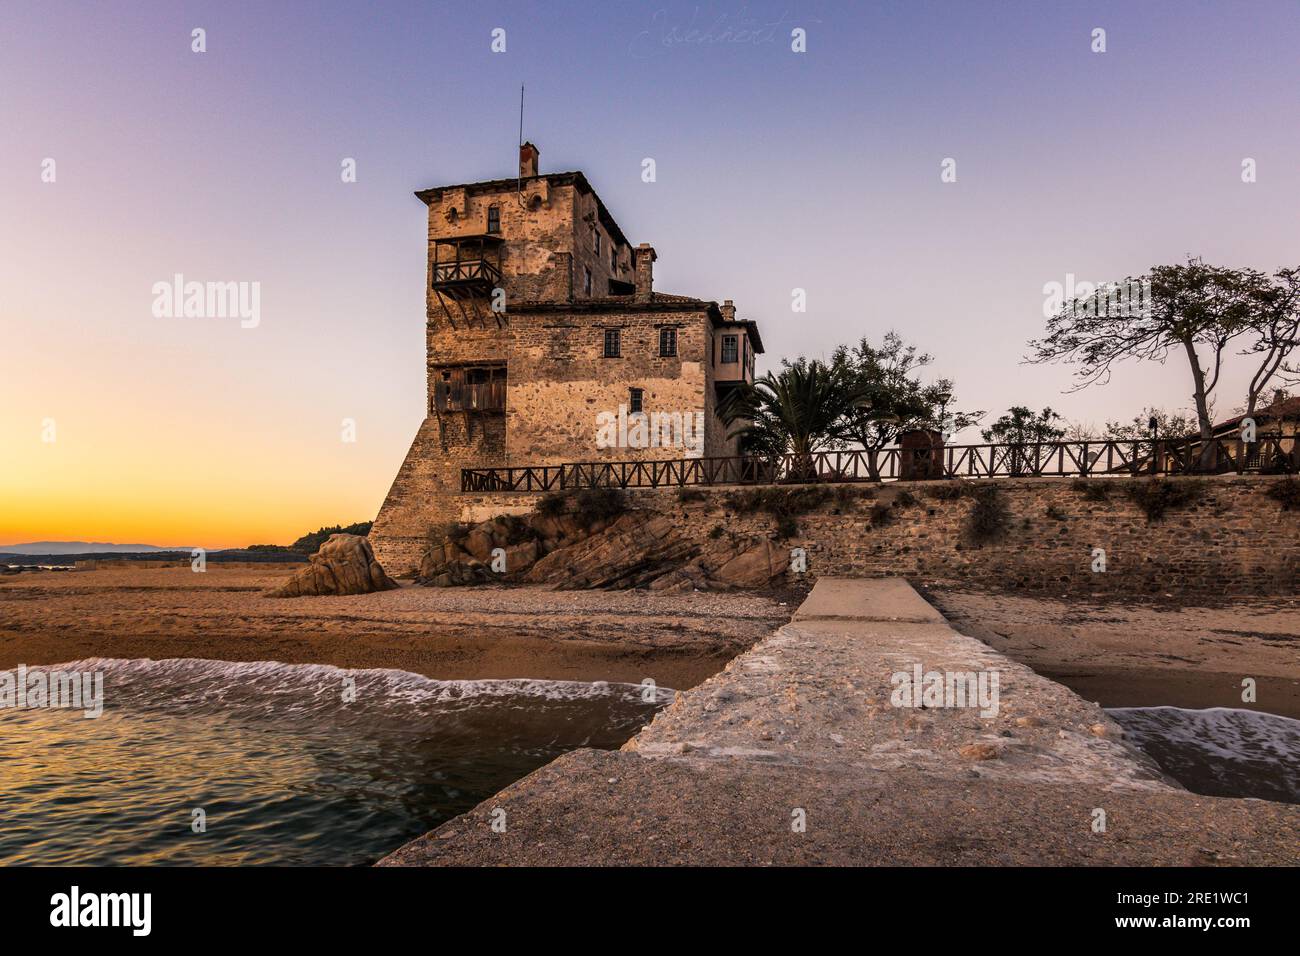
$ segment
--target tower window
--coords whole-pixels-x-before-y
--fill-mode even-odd
[[[617,271],[618,267],[617,254],[618,252],[617,247],[612,245],[610,249],[610,267],[612,273]]]
[[[487,225],[487,233],[500,233],[500,207],[497,205],[491,205],[488,210]]]
[[[597,228],[593,228],[593,233],[594,249],[596,254],[599,255],[602,249],[601,242],[601,235]]]
[[[592,274],[589,268],[584,267],[584,294],[591,297],[592,291]]]
[[[621,356],[621,330],[614,328],[604,330],[604,357],[609,358],[617,358]]]
[[[659,351],[660,357],[677,357],[677,328],[665,327],[660,330]]]
[[[629,388],[629,414],[638,414],[643,412],[644,398],[644,391],[640,388]]]
[[[722,340],[721,353],[721,362],[724,364],[733,364],[738,362],[738,337],[735,335],[725,335]]]

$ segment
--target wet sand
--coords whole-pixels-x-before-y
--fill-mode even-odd
[[[1043,675],[1058,680],[1087,699],[1108,707],[1169,705],[1187,708],[1230,707],[1258,710],[1300,719],[1300,598],[1226,599],[1223,606],[1186,606],[1173,602],[1050,599],[935,586],[923,591],[955,627]],[[1256,702],[1242,702],[1242,680],[1248,677],[1256,681]]]
[[[227,569],[212,565],[202,574],[185,567],[25,573],[0,578],[0,668],[100,657],[157,659],[183,657],[236,661],[273,660],[288,663],[321,663],[350,668],[397,668],[437,679],[525,678],[638,682],[648,678],[665,688],[685,689],[699,683],[788,620],[795,604],[743,593],[556,592],[533,588],[432,589],[405,584],[400,590],[359,596],[270,599],[262,595],[292,572],[288,569]]]

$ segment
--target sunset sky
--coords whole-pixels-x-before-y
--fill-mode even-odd
[[[1144,405],[1189,406],[1186,365],[1125,366],[1108,386],[1068,395],[1069,369],[1021,365],[1026,340],[1042,332],[1045,283],[1116,278],[1187,257],[1270,270],[1300,262],[1300,5],[1294,2],[610,3],[63,3],[7,1],[0,13],[0,448],[0,544],[65,538],[216,547],[289,542],[317,526],[373,519],[424,412],[425,209],[412,190],[514,174],[520,83],[527,83],[524,135],[540,146],[542,172],[583,169],[632,241],[655,244],[658,289],[736,302],[741,315],[760,321],[770,369],[783,356],[824,356],[837,344],[895,329],[936,355],[936,372],[956,379],[957,406],[1000,413],[1012,404],[1049,405],[1076,422],[1133,417]],[[261,321],[154,317],[152,287],[178,273],[189,279],[261,283]],[[1242,403],[1245,375],[1235,369],[1220,388],[1221,413]],[[791,289],[807,289],[808,313],[791,314]],[[792,28],[807,29],[807,53],[790,52]],[[640,181],[642,158],[656,159],[657,183]],[[955,158],[958,182],[941,183],[940,163]],[[359,181],[341,182],[340,163],[354,157]],[[1242,183],[1242,159],[1256,160],[1259,181]],[[490,52],[495,27],[506,29],[507,52]],[[1091,52],[1093,28],[1106,29],[1106,53]],[[206,53],[191,52],[193,28],[206,30]],[[724,38],[725,27],[757,32],[747,43]],[[356,420],[356,442],[341,441],[343,419]]]

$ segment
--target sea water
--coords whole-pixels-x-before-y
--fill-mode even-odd
[[[104,672],[104,711],[94,720],[75,710],[0,709],[0,864],[367,864],[478,803],[564,752],[583,747],[614,749],[631,737],[672,697],[673,691],[626,684],[539,680],[437,681],[398,670],[347,670],[321,665],[94,659],[58,665],[57,669]]]
[[[1264,712],[1229,708],[1190,709],[1162,706],[1139,708],[1114,708],[1107,711],[1125,730],[1126,738],[1151,756],[1165,773],[1193,792],[1212,796],[1249,797],[1300,804],[1300,721]]]

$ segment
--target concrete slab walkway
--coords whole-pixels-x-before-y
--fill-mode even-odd
[[[1098,706],[950,628],[942,616],[901,579],[821,579],[790,623],[731,662],[725,670],[679,698],[619,752],[581,750],[561,757],[454,820],[392,853],[380,865],[955,864],[1294,865],[1300,862],[1300,806],[1192,795],[1161,775]],[[918,675],[944,675],[940,695],[899,707],[899,692]],[[949,687],[975,689],[982,674],[986,693],[955,702]],[[1104,812],[1104,833],[1094,826]]]

